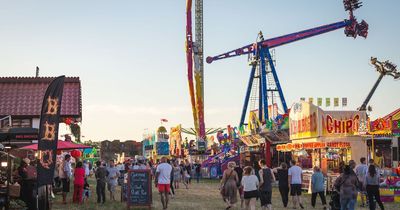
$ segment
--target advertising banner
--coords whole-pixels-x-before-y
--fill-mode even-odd
[[[398,113],[393,116],[392,117],[392,134],[398,136],[400,136],[400,112]]]
[[[181,129],[181,125],[177,125],[179,126],[173,127],[171,128],[170,133],[170,154],[174,156],[179,156],[181,155],[182,147],[181,149],[182,142]]]
[[[265,139],[261,136],[257,134],[254,135],[240,136],[240,138],[245,145],[250,146],[257,146],[261,144],[259,143],[264,143],[265,141]]]
[[[289,116],[289,125],[290,139],[293,140],[310,138],[321,137],[342,137],[363,135],[367,133],[368,125],[367,115],[365,111],[324,111],[320,108],[312,104],[305,102],[294,103],[291,109]]]
[[[276,116],[277,118],[278,114],[278,107],[277,103],[272,104],[274,105],[269,105],[268,108],[268,115],[270,119],[275,119]]]
[[[38,150],[37,179],[37,183],[38,187],[45,185],[48,185],[53,183],[56,159],[58,136],[59,121],[61,108],[63,91],[64,83],[65,76],[60,76],[53,80],[48,87],[44,95],[41,112],[39,132],[38,146]]]
[[[390,118],[386,119],[379,118],[371,122],[370,123],[370,129],[369,133],[371,134],[380,135],[387,135],[392,133],[392,121]]]
[[[249,112],[248,126],[248,130],[249,130],[251,134],[255,134],[260,132],[261,128],[261,123],[257,115],[258,111],[259,110],[254,110]]]
[[[295,139],[310,138],[319,136],[319,132],[318,113],[321,110],[316,106],[306,102],[302,102],[298,103],[295,103],[292,107],[289,115],[289,119],[290,139],[293,140]]]
[[[303,149],[308,150],[316,149],[335,148],[350,148],[350,142],[308,142],[304,143],[293,143],[281,144],[276,146],[277,151],[283,152],[294,151],[298,151]]]

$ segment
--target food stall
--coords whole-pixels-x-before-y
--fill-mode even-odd
[[[366,113],[361,111],[325,111],[314,105],[303,101],[294,104],[289,115],[289,130],[291,143],[276,146],[278,151],[291,151],[293,160],[294,158],[304,170],[303,185],[303,189],[308,189],[313,166],[319,166],[324,174],[328,177],[328,190],[339,174],[340,164],[346,163],[350,160],[358,160],[362,157],[367,157],[367,147],[364,137],[360,134],[365,134],[366,130],[362,126],[367,123]]]
[[[259,160],[264,158],[265,156],[264,150],[265,140],[262,136],[258,134],[254,134],[254,135],[239,136],[244,145],[243,144],[240,148],[240,158],[241,162],[245,165],[255,166]]]
[[[375,163],[380,169],[381,176],[380,191],[381,200],[384,202],[400,202],[400,168],[398,165],[398,159],[399,152],[398,148],[399,144],[400,124],[400,109],[398,109],[393,112],[383,117],[370,122],[367,140],[369,158],[373,158]]]
[[[289,142],[288,121],[288,114],[279,115],[274,119],[268,119],[266,123],[261,123],[258,118],[256,113],[257,109],[250,112],[248,124],[240,129],[240,139],[243,144],[240,148],[240,152],[241,160],[245,165],[251,165],[258,169],[259,167],[257,162],[261,159],[265,159],[266,163],[269,167],[276,167],[282,162],[287,162],[291,159],[286,157],[291,153],[284,153],[280,154],[280,152],[276,151],[276,147],[278,144],[287,143]]]

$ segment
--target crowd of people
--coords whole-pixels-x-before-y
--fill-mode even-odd
[[[295,209],[299,208],[304,209],[306,208],[302,201],[302,193],[303,171],[301,167],[297,164],[295,160],[290,160],[290,168],[286,163],[282,163],[279,167],[272,169],[267,166],[264,159],[258,162],[259,168],[258,172],[251,166],[243,166],[242,162],[238,165],[234,162],[229,162],[228,167],[223,173],[220,188],[220,192],[226,205],[226,210],[235,206],[239,197],[241,201],[240,204],[241,209],[252,210],[256,209],[256,200],[259,199],[261,204],[262,209],[272,209],[272,202],[271,198],[273,189],[272,185],[278,180],[278,189],[281,196],[283,207],[288,207],[289,199],[289,193],[292,198],[292,208]],[[368,205],[370,210],[376,210],[376,202],[382,210],[384,210],[384,206],[380,199],[379,189],[380,169],[374,164],[374,160],[370,159],[369,164],[365,164],[366,158],[361,158],[358,166],[354,160],[351,160],[342,166],[340,175],[333,184],[334,190],[337,194],[337,202],[331,200],[331,206],[336,207],[342,210],[354,210],[357,202],[357,197],[359,193],[361,197],[361,207]],[[327,201],[325,195],[325,176],[319,167],[315,165],[311,179],[311,206],[315,209],[317,196],[320,197],[323,209],[327,209]],[[368,198],[366,203],[365,197]]]
[[[94,176],[96,180],[95,190],[98,203],[102,204],[106,203],[106,186],[109,193],[109,200],[116,201],[116,188],[120,183],[121,178],[129,169],[149,169],[159,192],[163,209],[168,209],[169,197],[174,198],[176,189],[183,187],[188,189],[194,177],[198,184],[201,177],[201,165],[198,161],[191,163],[187,160],[168,159],[163,156],[157,164],[144,159],[130,160],[116,164],[114,160],[104,161],[98,161],[93,165],[88,161],[77,160],[72,163],[70,154],[66,154],[56,168],[54,186],[49,186],[51,197],[56,188],[62,188],[62,203],[67,204],[67,196],[73,184],[72,202],[79,204],[86,202],[91,195],[91,188],[87,178]],[[284,208],[288,207],[289,201],[289,193],[292,198],[292,208],[306,208],[302,200],[303,169],[293,159],[290,163],[290,168],[286,163],[282,163],[280,167],[272,169],[267,166],[265,160],[259,160],[257,167],[238,165],[234,162],[229,162],[227,168],[223,173],[220,185],[220,192],[226,205],[226,210],[234,207],[240,198],[240,209],[256,209],[256,203],[258,198],[263,209],[272,209],[272,192],[274,183],[278,180],[278,188]],[[347,164],[342,164],[340,170],[341,174],[335,181],[333,186],[338,195],[337,204],[332,204],[343,210],[354,210],[357,203],[357,197],[359,194],[361,198],[360,207],[368,206],[370,210],[376,210],[376,202],[381,210],[384,210],[384,206],[380,199],[379,189],[380,179],[380,170],[371,158],[368,165],[365,158],[361,158],[358,166],[354,160],[350,160]],[[24,158],[17,171],[21,188],[21,197],[30,209],[35,209],[36,203],[34,195],[36,178],[36,168],[35,161]],[[311,206],[315,209],[317,197],[320,197],[323,209],[327,209],[327,200],[325,196],[325,176],[319,167],[315,166],[311,178]]]
[[[149,169],[161,194],[164,195],[163,206],[167,207],[168,203],[168,196],[175,196],[175,189],[179,188],[182,183],[187,190],[194,177],[198,183],[201,177],[201,165],[198,161],[191,163],[187,160],[177,161],[179,160],[167,160],[163,157],[158,164],[148,160],[140,159],[130,159],[122,163],[117,163],[113,160],[105,161],[98,161],[94,164],[85,160],[73,159],[70,154],[65,154],[56,164],[54,175],[54,185],[48,186],[49,194],[53,199],[55,192],[61,191],[63,205],[68,203],[67,195],[72,191],[72,203],[82,204],[87,201],[92,194],[88,179],[93,176],[96,180],[95,192],[97,196],[97,202],[103,205],[106,201],[106,189],[109,193],[109,200],[116,201],[116,187],[124,182],[124,174],[126,178],[127,170],[136,169]],[[26,203],[29,210],[36,209],[36,181],[37,177],[36,166],[36,162],[25,157],[21,162],[15,173],[19,178],[19,182],[21,187],[20,196],[22,200]]]

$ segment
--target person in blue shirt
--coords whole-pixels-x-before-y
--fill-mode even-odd
[[[312,193],[311,202],[314,209],[315,207],[317,195],[319,195],[321,199],[323,205],[323,209],[326,209],[326,200],[325,195],[324,180],[324,176],[318,166],[315,166],[313,170],[314,172],[311,178],[311,183]]]

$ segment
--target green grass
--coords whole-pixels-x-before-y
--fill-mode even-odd
[[[189,189],[185,189],[183,184],[180,189],[176,189],[176,194],[174,199],[170,199],[169,210],[202,210],[225,209],[225,206],[219,194],[219,182],[215,180],[204,179],[198,184],[194,182],[190,185]],[[117,201],[111,202],[107,191],[106,197],[107,199],[105,205],[97,204],[96,201],[95,184],[93,179],[89,179],[92,195],[89,201],[82,205],[72,204],[72,185],[71,187],[71,191],[68,195],[68,204],[65,205],[61,203],[61,195],[57,195],[53,202],[53,210],[63,210],[67,209],[72,210],[111,210],[126,209],[126,203],[120,202],[120,187],[117,187],[117,193],[116,197]],[[283,210],[289,208],[283,208],[278,189],[274,187],[272,201],[273,205],[273,209]],[[153,186],[153,202],[152,209],[162,209],[159,194]],[[311,196],[305,193],[302,198],[306,209],[313,209],[310,204]],[[389,210],[400,209],[400,203],[385,203],[385,209]],[[314,209],[322,209],[321,201],[317,197],[317,207]],[[236,207],[230,209],[239,210],[240,208],[240,199]],[[258,200],[257,205],[257,209],[261,209]],[[358,208],[356,209],[367,210],[367,208]],[[330,199],[328,195],[327,199],[328,203]],[[291,203],[289,203],[289,207],[291,207]]]

